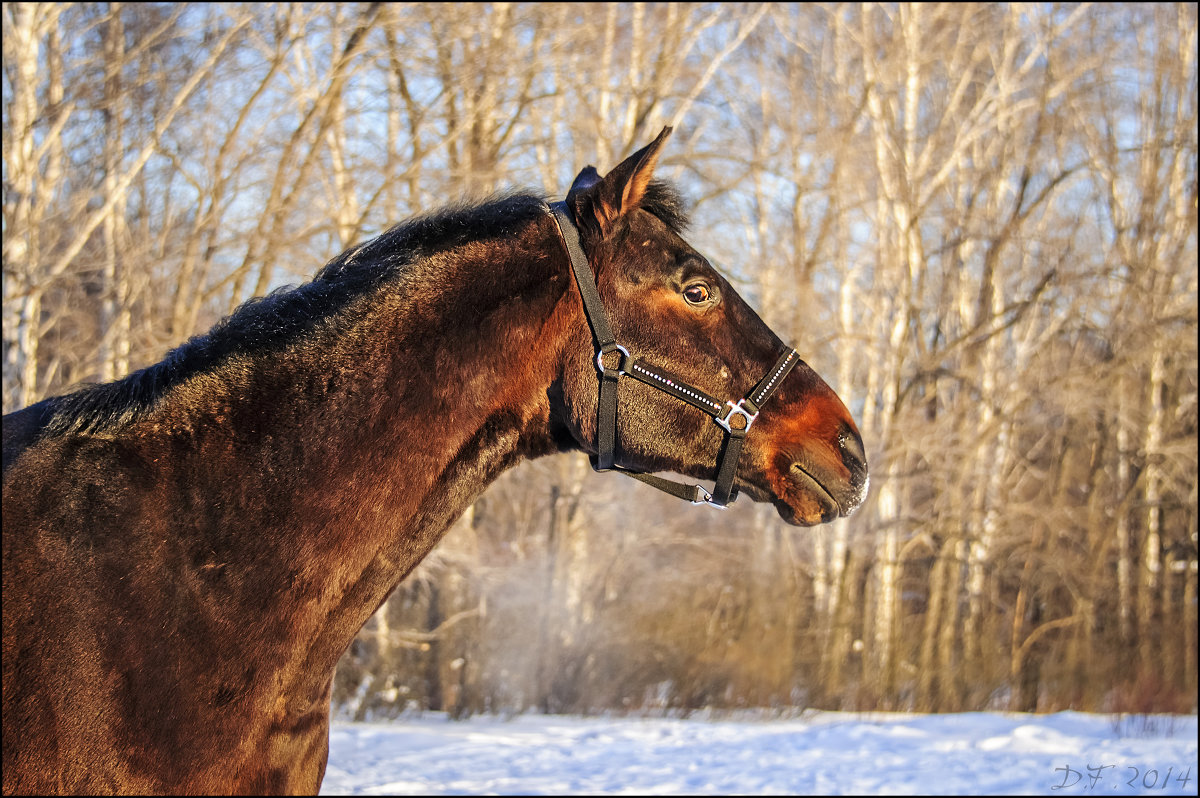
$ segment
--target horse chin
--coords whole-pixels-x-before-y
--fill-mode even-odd
[[[785,486],[782,495],[749,483],[739,485],[739,492],[754,501],[773,504],[782,519],[790,525],[810,527],[830,522],[845,514],[838,503],[820,483],[804,471],[794,470],[784,482]]]

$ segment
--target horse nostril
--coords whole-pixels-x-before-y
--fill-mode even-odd
[[[842,453],[843,462],[852,473],[860,473],[866,470],[866,462],[864,446],[860,436],[856,431],[847,425],[843,425],[838,438],[839,445]]]

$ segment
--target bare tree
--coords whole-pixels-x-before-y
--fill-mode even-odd
[[[753,705],[946,709],[1194,709],[1196,700],[1197,491],[1196,12],[1193,5],[1138,6],[570,4],[17,4],[4,5],[4,409],[148,364],[249,297],[306,277],[337,252],[414,214],[517,186],[560,197],[583,165],[606,169],[669,123],[679,143],[660,168],[692,198],[692,239],[849,403],[867,443],[872,492],[855,517],[799,531],[742,502],[720,518],[688,513],[636,486],[591,472],[583,455],[529,464],[499,480],[377,614],[343,664],[337,695],[351,716],[389,715],[409,708],[472,711],[666,709]]]

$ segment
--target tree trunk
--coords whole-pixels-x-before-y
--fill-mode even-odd
[[[124,261],[127,237],[125,229],[127,191],[118,188],[123,165],[125,96],[122,85],[125,62],[125,32],[122,16],[122,3],[110,3],[108,17],[104,27],[105,97],[105,161],[103,185],[104,196],[111,203],[102,223],[103,259],[99,327],[101,344],[100,359],[100,379],[104,382],[113,381],[129,372],[131,321],[129,303],[129,265]]]

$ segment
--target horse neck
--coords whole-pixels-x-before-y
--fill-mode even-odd
[[[260,634],[274,638],[289,670],[306,683],[296,688],[319,701],[322,686],[308,681],[310,673],[329,676],[340,655],[394,586],[430,551],[451,524],[498,474],[518,461],[557,450],[548,397],[566,346],[584,341],[578,302],[569,292],[565,253],[546,257],[530,247],[485,241],[414,264],[411,275],[363,302],[370,308],[334,337],[305,348],[294,357],[271,357],[250,380],[244,396],[228,405],[229,429],[252,429],[243,439],[217,433],[196,452],[207,473],[224,472],[228,481],[213,488],[224,503],[213,539],[242,545],[248,591],[241,601],[248,614],[272,619]],[[548,219],[529,234],[554,243]],[[218,546],[209,546],[223,563],[239,558]],[[261,608],[265,595],[279,606]]]

